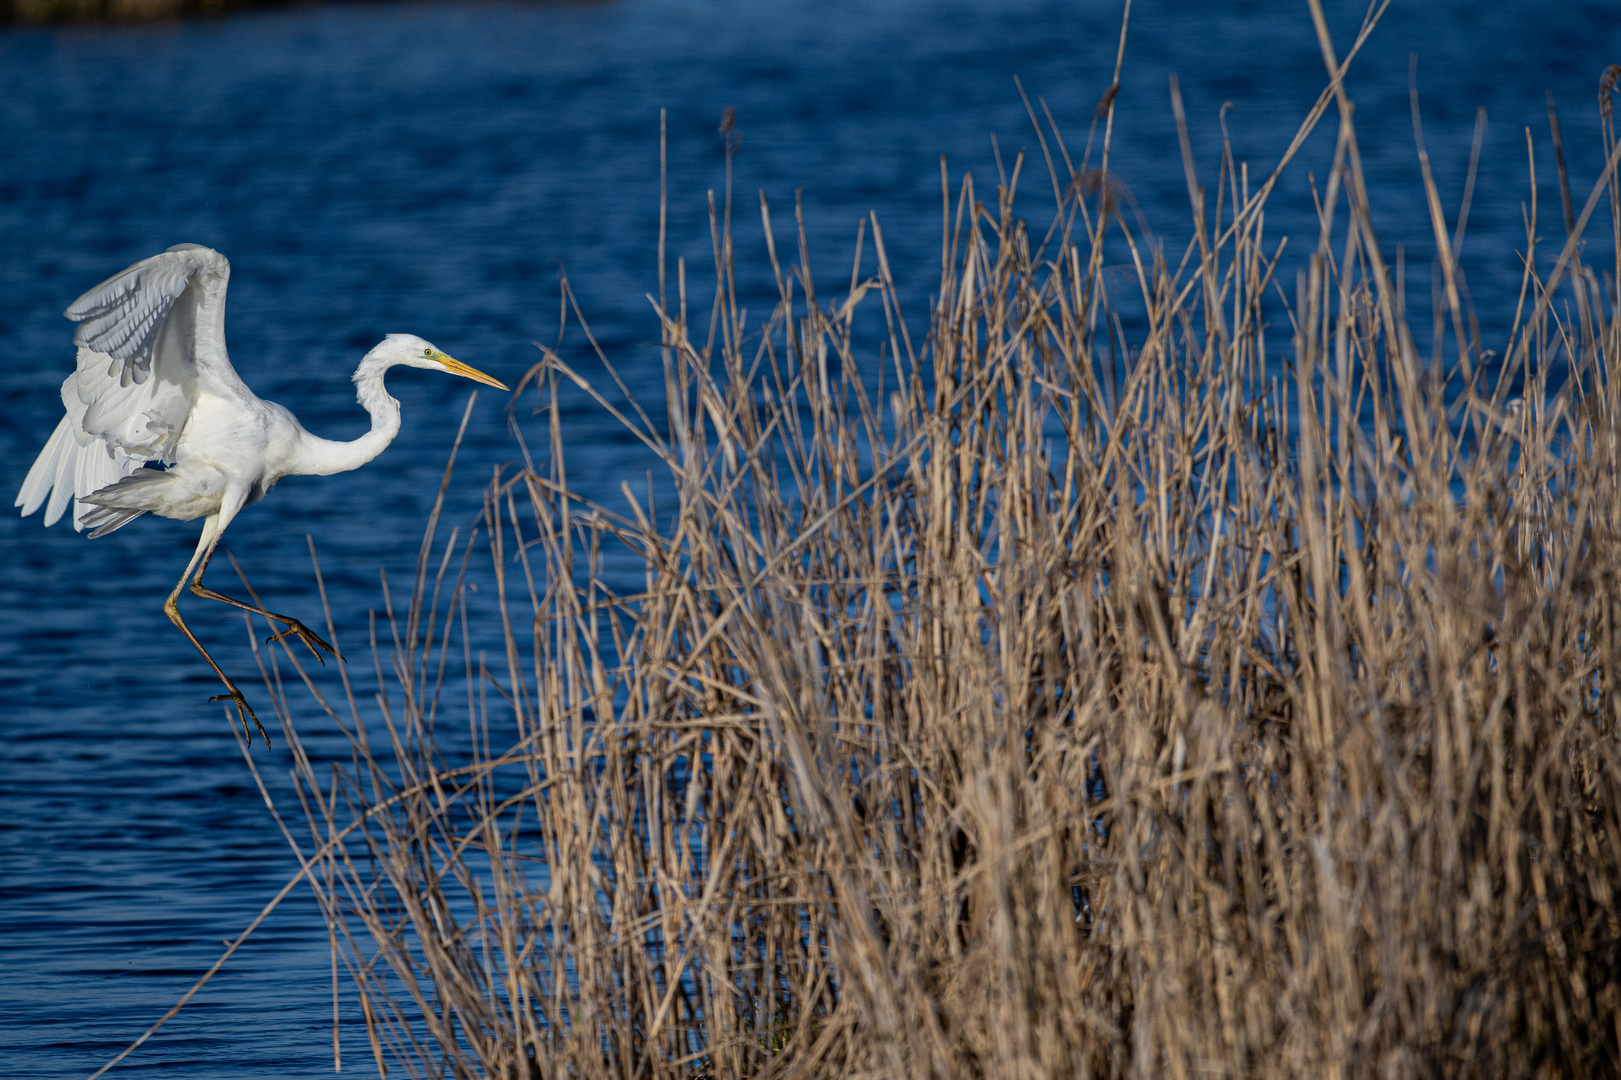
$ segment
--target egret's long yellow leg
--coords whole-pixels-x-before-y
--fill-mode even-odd
[[[283,624],[287,629],[271,636],[267,641],[272,643],[290,635],[296,635],[323,665],[325,661],[320,649],[342,660],[334,647],[298,620],[236,599],[208,588],[202,584],[216,545],[210,543],[189,587],[194,595],[220,602]]]
[[[263,726],[240,690],[221,668],[181,618],[178,608],[178,599],[194,567],[201,561],[205,565],[219,539],[219,531],[205,525],[204,537],[174,589],[165,601],[164,611],[172,623],[182,632],[210,666],[227,689],[228,693],[212,696],[209,701],[230,700],[237,708],[245,735],[251,743],[251,734],[248,730],[247,720],[251,718],[268,748],[271,742]]]

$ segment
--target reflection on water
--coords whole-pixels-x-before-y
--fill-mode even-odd
[[[706,190],[722,183],[720,114],[737,108],[740,260],[763,267],[753,192],[763,188],[783,220],[801,190],[817,267],[847,275],[857,218],[876,209],[915,319],[938,263],[940,153],[990,187],[998,165],[1029,146],[1023,210],[1039,217],[1050,186],[1012,77],[1017,75],[1077,142],[1109,79],[1119,34],[1114,4],[1028,0],[993,5],[904,0],[874,10],[841,0],[765,4],[632,0],[593,5],[473,3],[313,7],[159,26],[11,31],[0,35],[0,368],[1,444],[18,480],[59,415],[56,388],[72,363],[65,303],[121,266],[182,240],[219,247],[235,265],[227,327],[237,367],[261,395],[288,404],[314,432],[348,439],[366,428],[346,380],[359,355],[387,331],[416,332],[513,384],[556,330],[556,280],[565,267],[600,339],[637,386],[660,384],[646,293],[656,287],[659,108],[669,109],[672,245],[699,282],[708,268]],[[196,526],[146,519],[99,542],[0,516],[0,702],[0,1052],[7,1077],[83,1075],[174,1001],[295,868],[232,743],[208,672],[159,611],[195,540]],[[1407,106],[1408,52],[1416,50],[1429,147],[1448,206],[1460,200],[1476,106],[1491,115],[1465,259],[1487,334],[1507,328],[1516,284],[1528,125],[1550,176],[1544,89],[1559,96],[1574,186],[1582,197],[1599,167],[1593,92],[1604,64],[1621,59],[1621,24],[1602,5],[1447,1],[1395,9],[1351,80],[1378,223],[1389,245],[1406,244],[1415,298],[1428,295],[1428,242]],[[1323,68],[1305,13],[1292,5],[1159,3],[1134,6],[1113,163],[1175,259],[1186,236],[1186,189],[1166,102],[1167,74],[1179,74],[1204,182],[1213,184],[1224,101],[1237,156],[1268,172],[1320,88]],[[381,605],[378,569],[407,573],[465,395],[429,375],[399,373],[389,385],[406,409],[403,436],[378,462],[345,477],[290,480],[235,524],[226,542],[276,609],[317,614],[304,534],[315,535],[359,691],[367,694],[366,611]],[[329,971],[314,907],[299,900],[278,914],[207,991],[132,1061],[177,1076],[304,1076],[331,1070]],[[647,464],[623,434],[584,409],[569,419],[575,483],[606,500]],[[478,511],[480,478],[514,456],[500,394],[484,391],[476,407],[446,520],[464,524]],[[1332,142],[1319,135],[1288,174],[1267,226],[1309,248],[1314,231],[1307,174],[1325,172]],[[239,620],[193,601],[191,623],[244,676],[253,664]],[[1364,5],[1330,4],[1335,32],[1348,41]],[[366,1067],[362,1032],[345,1032],[349,1068]],[[281,746],[259,759],[273,783],[284,771]],[[310,720],[319,752],[337,753],[331,731]],[[1543,189],[1543,221],[1557,231],[1557,202]]]

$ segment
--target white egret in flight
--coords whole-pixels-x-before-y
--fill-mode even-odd
[[[141,261],[86,292],[65,313],[76,322],[77,369],[61,386],[66,412],[27,475],[16,500],[25,517],[44,505],[46,526],[56,522],[72,500],[75,528],[100,538],[146,512],[178,520],[205,519],[199,544],[163,610],[207,661],[228,691],[209,700],[231,700],[246,733],[249,717],[269,739],[242,693],[181,619],[177,600],[189,576],[191,592],[267,618],[287,628],[270,640],[296,635],[316,656],[336,650],[301,622],[204,588],[203,578],[222,532],[245,506],[261,499],[279,481],[288,475],[329,475],[357,468],[378,456],[400,431],[400,404],[384,390],[384,373],[399,365],[455,374],[505,390],[503,383],[448,356],[417,336],[392,334],[364,356],[353,376],[359,402],[371,415],[371,431],[350,442],[333,441],[310,434],[286,408],[256,397],[227,359],[223,317],[230,265],[220,253],[200,245],[183,244]]]

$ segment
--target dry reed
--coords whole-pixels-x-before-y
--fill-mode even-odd
[[[1423,161],[1438,250],[1440,347],[1422,356],[1372,226],[1343,72],[1317,12],[1331,83],[1301,133],[1330,109],[1341,122],[1316,245],[1285,295],[1262,220],[1270,191],[1226,157],[1214,192],[1189,179],[1195,239],[1178,258],[1124,217],[1108,159],[1109,100],[1080,161],[1037,124],[1059,214],[1051,230],[1032,232],[1012,210],[1022,159],[983,205],[971,177],[943,190],[944,249],[926,336],[909,336],[876,218],[862,239],[877,263],[829,299],[804,250],[786,267],[760,205],[779,302],[764,323],[747,324],[734,285],[731,215],[712,208],[717,274],[709,312],[690,321],[685,266],[659,301],[667,384],[658,423],[633,404],[610,366],[603,387],[548,350],[527,381],[544,420],[521,470],[496,478],[476,535],[426,536],[411,597],[377,624],[377,710],[349,708],[354,760],[326,777],[302,751],[276,657],[267,654],[312,833],[302,844],[380,1072],[441,1077],[1190,1077],[1616,1076],[1621,1055],[1621,769],[1617,760],[1621,617],[1621,335],[1614,268],[1589,266],[1577,237],[1603,202],[1621,239],[1615,125],[1604,111],[1607,170],[1556,254],[1543,250],[1532,191],[1520,307],[1501,355],[1485,352],[1465,302],[1454,237]],[[651,494],[600,507],[571,492],[562,388],[586,386],[668,469]],[[471,645],[479,612],[499,621],[506,655],[486,667]],[[482,565],[499,594],[469,608],[468,577]],[[615,591],[629,558],[641,584]]]

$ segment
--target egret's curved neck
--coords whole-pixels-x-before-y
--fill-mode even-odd
[[[373,460],[394,440],[400,428],[400,403],[388,394],[384,386],[384,374],[393,363],[366,356],[352,377],[357,389],[357,400],[371,415],[372,429],[353,441],[333,441],[304,433],[302,451],[296,472],[302,475],[330,475],[355,469]]]

